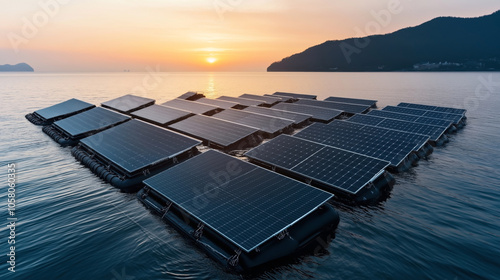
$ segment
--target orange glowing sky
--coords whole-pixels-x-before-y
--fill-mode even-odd
[[[145,67],[156,67],[164,71],[264,71],[269,64],[314,45],[329,40],[368,35],[374,32],[364,28],[371,22],[376,21],[376,14],[388,9],[388,5],[397,5],[400,12],[393,14],[387,22],[382,22],[374,33],[388,33],[404,27],[417,25],[432,18],[444,15],[469,17],[489,14],[500,9],[499,0],[438,0],[370,0],[344,1],[312,0],[308,1],[290,0],[194,0],[190,1],[156,0],[113,0],[105,1],[89,0],[85,1],[65,0],[27,0],[23,1],[0,1],[0,64],[26,62],[33,66],[37,71],[122,71],[127,68],[133,71],[144,71]]]

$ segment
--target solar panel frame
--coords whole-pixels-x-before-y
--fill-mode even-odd
[[[323,101],[304,99],[300,99],[294,103],[299,104],[319,107],[340,110],[350,114],[363,113],[367,112],[370,108],[370,106],[366,105],[352,104],[346,103],[342,103],[327,101]]]
[[[342,97],[331,96],[327,98],[323,101],[330,101],[340,103],[345,103],[354,104],[367,105],[373,108],[376,108],[376,103],[379,101],[375,100],[363,99],[354,98]]]
[[[170,125],[169,128],[179,132],[207,142],[210,147],[212,142],[213,143],[223,148],[226,148],[236,144],[241,141],[257,133],[259,129],[211,117],[200,115],[196,115],[187,119]]]
[[[212,117],[248,126],[258,128],[262,132],[272,137],[292,127],[294,122],[291,120],[263,115],[245,111],[232,109],[228,109],[218,113],[212,116]]]
[[[237,97],[223,96],[221,96],[216,99],[220,100],[227,101],[238,103],[238,105],[245,106],[261,106],[266,105],[266,102],[261,101],[257,100],[241,98]]]
[[[303,94],[294,93],[284,92],[276,92],[271,95],[276,95],[281,96],[290,97],[298,99],[300,98],[305,99],[316,99],[317,97],[317,95]]]
[[[421,104],[411,103],[402,102],[397,105],[398,107],[402,107],[418,109],[447,113],[464,115],[465,114],[467,110],[466,109],[462,109],[449,107],[445,107]]]
[[[307,114],[303,114],[276,109],[272,108],[268,108],[256,106],[251,106],[244,108],[243,111],[246,111],[270,116],[275,117],[293,120],[295,125],[299,125],[306,122],[312,118],[312,115]]]
[[[221,110],[222,109],[216,106],[205,104],[197,102],[189,101],[181,99],[174,99],[165,102],[160,105],[171,107],[182,110],[190,112],[194,114],[211,114],[217,112]]]
[[[350,151],[317,143],[307,140],[287,135],[280,135],[272,140],[252,149],[245,154],[246,157],[287,171],[301,176],[310,180],[316,181],[327,186],[331,189],[350,194],[355,195],[368,184],[378,178],[390,164],[390,162]],[[366,167],[370,168],[369,178],[358,175],[358,170],[357,166],[360,165],[360,161],[368,161]],[[319,167],[324,168],[318,171]]]
[[[256,100],[265,102],[268,106],[272,106],[280,102],[281,102],[281,98],[279,98],[268,96],[263,96],[252,94],[251,94],[246,93],[239,96],[241,98]]]
[[[188,151],[201,144],[201,141],[195,139],[133,118],[132,120],[85,138],[80,141],[81,145],[95,156],[109,163],[119,170],[128,175],[134,174],[143,170],[167,161],[183,153]]]
[[[292,103],[278,103],[271,108],[275,109],[293,112],[297,113],[308,114],[312,115],[312,119],[317,121],[328,122],[343,114],[343,111],[333,109],[304,105]]]
[[[223,109],[228,109],[237,107],[239,104],[235,102],[226,101],[222,100],[205,98],[201,98],[195,101],[196,102],[201,103],[209,105],[216,106]]]
[[[154,104],[156,100],[152,99],[143,97],[129,94],[123,96],[106,101],[100,104],[102,105],[100,106],[110,109],[120,112],[120,113],[129,114],[134,111],[141,109]]]
[[[193,113],[175,108],[161,105],[152,105],[145,108],[132,112],[131,115],[136,118],[141,120],[161,126],[165,126],[177,122],[194,115]]]
[[[241,161],[219,152],[211,150],[169,169],[144,181],[146,185],[169,200],[180,208],[239,248],[248,253],[254,250],[269,240],[298,222],[310,214],[333,197],[331,194],[262,168],[247,162]],[[211,200],[204,208],[196,207],[195,200],[201,195],[194,192],[201,185],[208,185],[214,180],[207,174],[220,170],[226,171],[231,162],[239,167],[241,172],[230,177],[224,184],[213,184],[218,191],[218,196],[210,195]],[[211,202],[218,207],[207,209]],[[253,213],[265,215],[264,219]],[[302,199],[292,200],[293,195]],[[202,191],[201,196],[206,193]]]
[[[35,111],[34,114],[46,121],[52,121],[60,119],[74,115],[91,109],[95,107],[95,105],[82,101],[78,99],[73,98],[68,100],[67,100],[57,104],[44,108]]]
[[[109,128],[127,121],[131,119],[129,116],[110,110],[100,107],[96,107],[89,110],[55,122],[52,124],[55,128],[63,133],[70,138],[75,139],[81,138],[86,135],[92,134]]]

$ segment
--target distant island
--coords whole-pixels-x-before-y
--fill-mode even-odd
[[[20,64],[12,65],[8,64],[2,65],[0,65],[0,72],[34,72],[34,69],[29,65],[25,63],[18,63]]]
[[[500,71],[500,10],[490,15],[474,18],[439,17],[415,27],[406,28],[389,34],[330,41],[314,46],[302,52],[273,63],[268,67],[266,71],[340,71],[344,72],[353,71]]]

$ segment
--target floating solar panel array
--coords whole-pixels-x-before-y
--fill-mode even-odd
[[[387,111],[377,110],[373,110],[369,112],[368,111],[367,115],[376,116],[387,118],[413,122],[417,123],[433,125],[441,126],[445,126],[449,128],[452,126],[452,121],[450,120],[437,119],[406,114]]]
[[[444,113],[435,111],[431,111],[404,107],[391,106],[387,106],[381,110],[386,111],[387,111],[405,114],[407,114],[425,117],[452,121],[452,123],[456,125],[460,124],[464,120],[464,116],[459,114]]]
[[[134,111],[153,105],[155,101],[154,99],[147,98],[128,94],[124,96],[113,99],[102,103],[101,106],[107,108],[120,112],[120,113],[129,114]]]
[[[155,171],[174,163],[185,157],[191,156],[193,152],[193,148],[202,143],[201,142],[186,136],[137,120],[132,120],[96,134],[85,138],[80,141],[80,145],[74,148],[72,152],[75,157],[90,168],[97,174],[102,177],[115,177],[116,179],[107,179],[112,184],[120,189],[128,191],[130,187],[135,186],[141,181],[133,180],[134,176],[142,180]]]
[[[347,103],[354,104],[367,105],[371,107],[372,108],[376,108],[377,106],[376,107],[377,100],[359,99],[355,98],[337,97],[329,97],[324,100],[326,101],[330,101],[340,103]]]
[[[239,96],[241,98],[256,100],[260,101],[265,102],[264,106],[265,105],[269,107],[281,102],[282,99],[277,97],[265,96],[256,95],[252,94],[244,94]]]
[[[203,140],[207,146],[224,149],[230,149],[234,148],[243,149],[249,146],[253,146],[258,143],[255,137],[259,131],[259,129],[211,117],[200,115],[196,115],[194,116],[169,126],[169,128],[187,135]]]
[[[236,97],[223,96],[216,98],[219,100],[234,102],[241,106],[263,106],[267,103],[266,102],[257,100],[242,98]]]
[[[182,99],[175,99],[171,100],[161,104],[161,105],[171,107],[190,112],[194,114],[197,114],[212,115],[217,112],[221,111],[222,109],[216,106],[205,104],[200,103],[191,101],[187,101]]]
[[[304,94],[291,93],[285,92],[276,92],[271,95],[273,95],[289,97],[297,99],[316,99],[317,97],[316,95]]]
[[[277,168],[290,173],[315,185],[321,187],[330,192],[338,193],[340,192],[355,195],[363,188],[383,174],[390,163],[386,161],[366,156],[338,148],[332,147],[287,135],[280,135],[280,136],[251,150],[245,154],[251,160],[269,165],[273,168],[273,170]]]
[[[193,113],[186,111],[166,106],[160,105],[153,105],[134,112],[131,115],[136,118],[161,126],[166,126],[173,123],[180,121],[193,115]]]
[[[210,105],[218,107],[224,109],[235,108],[240,105],[239,104],[235,102],[226,101],[217,99],[202,98],[195,101],[198,103],[201,103]]]
[[[29,121],[36,125],[48,125],[56,121],[85,111],[91,109],[95,107],[95,105],[73,98],[69,100],[59,103],[43,109],[38,110],[25,116]]]
[[[403,107],[433,111],[447,113],[463,115],[467,112],[466,111],[465,109],[452,108],[448,107],[443,107],[427,105],[420,104],[406,103],[402,103],[398,104],[398,107]]]
[[[259,107],[255,106],[251,106],[243,109],[245,111],[251,112],[255,113],[269,116],[274,117],[293,120],[295,126],[301,126],[307,123],[312,117],[312,115],[298,113],[281,110],[271,108]]]
[[[448,130],[448,126],[438,126],[418,123],[375,116],[369,115],[358,114],[348,119],[349,122],[353,122],[386,128],[401,131],[423,135],[429,136],[431,141],[435,143],[438,142],[440,138],[445,138],[444,133]]]
[[[190,91],[188,92],[187,92],[176,98],[179,98],[177,99],[190,100],[192,101],[205,97],[203,93],[199,92]]]
[[[256,128],[266,137],[273,137],[278,135],[291,129],[294,122],[291,120],[274,117],[238,110],[232,109],[228,109],[214,115],[212,117],[240,124]]]
[[[275,109],[303,114],[307,114],[312,116],[312,120],[322,122],[329,122],[338,117],[344,112],[342,111],[333,109],[317,107],[313,106],[297,104],[293,103],[279,103],[271,108]]]
[[[349,114],[364,113],[370,110],[370,106],[368,105],[351,104],[345,103],[341,103],[329,101],[321,101],[305,99],[299,99],[295,104],[307,105],[332,109],[340,110],[344,112]]]
[[[55,122],[51,125],[43,127],[43,131],[57,142],[63,146],[73,145],[77,144],[79,140],[83,138],[130,120],[130,117],[101,107],[97,107],[92,109]]]

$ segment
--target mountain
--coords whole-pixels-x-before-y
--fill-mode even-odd
[[[268,67],[266,71],[434,71],[453,71],[500,70],[500,10],[490,15],[474,18],[439,17],[415,27],[406,28],[389,34],[330,41],[314,46],[302,52],[273,63]]]
[[[8,64],[2,65],[0,65],[0,72],[6,72],[17,71],[22,72],[20,71],[27,72],[34,72],[34,69],[29,65],[25,63],[18,63],[20,64],[12,65]]]

